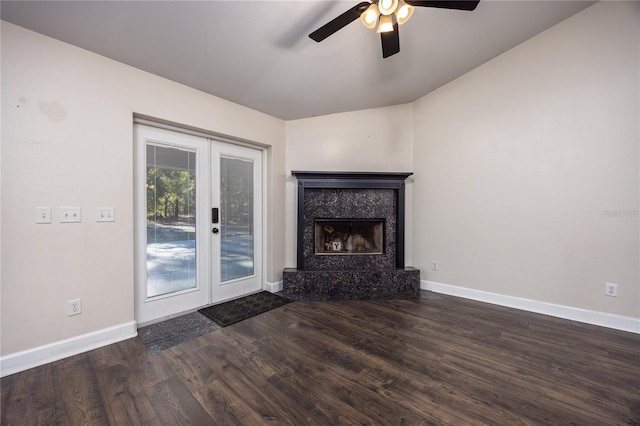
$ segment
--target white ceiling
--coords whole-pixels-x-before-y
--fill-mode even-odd
[[[417,99],[589,6],[593,1],[508,1],[482,0],[474,12],[417,7],[412,18],[399,29],[401,52],[387,59],[382,59],[379,35],[355,21],[319,44],[308,38],[308,34],[356,4],[359,0],[341,1],[236,1],[2,1],[0,8],[2,19],[245,106],[287,120],[406,103]]]

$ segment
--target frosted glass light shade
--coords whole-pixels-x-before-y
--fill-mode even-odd
[[[391,32],[394,30],[393,25],[392,19],[390,15],[381,15],[379,20],[379,24],[377,30],[378,33]]]
[[[360,16],[361,21],[364,26],[372,30],[376,25],[378,17],[380,14],[379,10],[376,4],[371,4]]]
[[[384,15],[390,15],[394,13],[398,5],[398,0],[380,0],[378,4],[378,8],[381,14]]]
[[[414,7],[408,4],[403,0],[399,0],[397,8],[395,12],[398,23],[401,25],[408,21],[412,15],[414,10]]]

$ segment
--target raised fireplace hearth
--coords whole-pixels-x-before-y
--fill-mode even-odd
[[[405,179],[413,173],[323,172],[310,172],[292,171],[298,182],[297,217],[297,268],[286,268],[283,275],[283,291],[288,297],[298,300],[398,299],[418,298],[420,294],[419,285],[419,270],[404,265],[404,219]]]

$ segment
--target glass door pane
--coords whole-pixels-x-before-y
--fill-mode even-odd
[[[196,288],[196,151],[171,147],[164,147],[148,144],[146,148],[147,167],[146,171],[147,259],[147,297],[154,297]]]
[[[221,224],[221,281],[226,281],[254,275],[254,238],[255,234],[254,223],[254,162],[250,160],[226,157],[220,156],[220,186]]]

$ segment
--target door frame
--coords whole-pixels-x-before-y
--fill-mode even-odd
[[[170,313],[165,316],[152,319],[140,319],[137,306],[139,295],[137,291],[142,280],[146,285],[147,272],[146,257],[146,194],[143,190],[146,182],[146,163],[142,164],[146,155],[145,150],[139,147],[137,142],[136,129],[140,125],[156,129],[160,131],[167,130],[189,136],[203,138],[207,140],[206,160],[209,164],[209,172],[206,177],[206,205],[211,208],[212,200],[212,177],[210,173],[211,165],[211,143],[217,141],[224,143],[246,147],[260,152],[261,173],[260,180],[262,194],[261,201],[261,214],[262,228],[259,236],[261,240],[260,269],[260,291],[268,289],[266,277],[267,263],[267,239],[268,231],[267,196],[267,147],[218,135],[212,132],[206,132],[194,130],[175,125],[159,122],[146,118],[134,115],[133,125],[134,163],[134,236],[134,318],[138,327],[148,325],[191,312],[196,311],[199,307],[185,309],[180,312]],[[207,302],[203,306],[210,304],[213,299],[211,278],[212,270],[212,252],[213,240],[211,236],[211,222],[208,214],[204,222],[209,234],[207,244]],[[145,169],[145,173],[139,173],[140,166]],[[223,299],[214,303],[223,303]],[[172,296],[165,296],[169,301]]]

